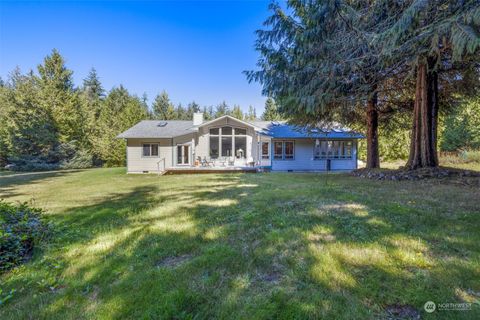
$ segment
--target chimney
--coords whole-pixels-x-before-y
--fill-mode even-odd
[[[197,112],[193,114],[193,125],[196,126],[201,125],[203,122],[203,112]]]

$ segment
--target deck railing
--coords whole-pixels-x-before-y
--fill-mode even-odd
[[[159,175],[160,175],[165,172],[165,158],[160,159],[157,163],[158,176]],[[160,166],[162,163],[162,170],[160,170]]]

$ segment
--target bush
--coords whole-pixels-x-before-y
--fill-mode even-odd
[[[48,236],[50,227],[42,218],[42,210],[30,207],[25,204],[12,205],[0,199],[0,271],[4,271],[22,263],[31,255],[33,248],[45,240]]]
[[[464,150],[466,151],[462,151],[460,155],[465,162],[479,162],[480,164],[480,150]]]

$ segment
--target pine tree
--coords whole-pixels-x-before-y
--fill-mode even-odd
[[[245,116],[245,120],[251,121],[255,121],[256,119],[256,109],[251,105],[250,104],[248,111],[248,112]]]
[[[265,109],[261,117],[263,121],[277,121],[282,119],[280,114],[278,113],[277,108],[277,107],[273,98],[270,97],[266,99],[265,105]]]
[[[233,110],[232,108],[231,116],[240,120],[242,120],[244,119],[244,115],[239,105],[234,105]]]
[[[224,100],[223,102],[218,105],[217,105],[214,117],[217,118],[225,115],[229,115],[230,113],[230,108]]]
[[[200,112],[201,109],[199,104],[198,104],[194,101],[192,101],[192,102],[188,104],[186,112],[186,119],[188,120],[192,120],[193,118],[193,114],[199,112]]]
[[[166,91],[162,91],[162,93],[156,96],[156,97],[152,105],[153,113],[153,118],[157,119],[166,120],[170,120],[175,119],[176,116],[173,104],[172,104]]]
[[[88,75],[87,76],[83,81],[83,90],[88,98],[93,100],[105,98],[105,91],[98,76],[97,72],[95,68],[91,68]]]
[[[45,58],[43,64],[38,66],[40,95],[40,102],[43,106],[51,115],[55,123],[55,129],[58,133],[59,140],[63,143],[68,143],[80,140],[83,131],[81,117],[79,93],[73,89],[73,71],[66,68],[64,59],[55,48],[51,54]]]

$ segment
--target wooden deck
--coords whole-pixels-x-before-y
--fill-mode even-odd
[[[258,172],[257,168],[253,167],[227,167],[229,166],[223,167],[192,167],[189,166],[185,167],[175,167],[167,168],[163,173],[164,175],[179,174],[197,174],[218,173],[254,173]]]

